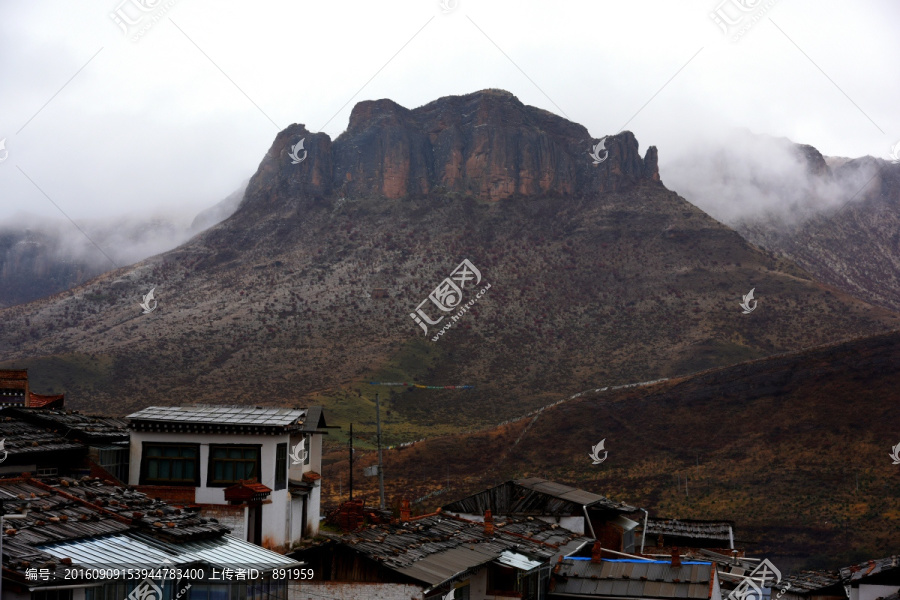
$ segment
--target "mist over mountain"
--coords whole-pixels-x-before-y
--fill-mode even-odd
[[[74,287],[103,273],[136,262],[178,246],[197,233],[225,219],[236,210],[246,187],[246,182],[234,192],[218,203],[193,217],[186,215],[139,215],[106,219],[78,219],[76,225],[65,219],[49,219],[20,214],[0,222],[0,308],[39,299]]]
[[[666,171],[666,181],[703,210],[736,230],[749,241],[795,262],[819,279],[867,301],[900,311],[900,165],[871,157],[855,158],[824,157],[814,147],[740,130],[732,133],[727,139],[709,140],[679,150],[682,154],[670,163]]]

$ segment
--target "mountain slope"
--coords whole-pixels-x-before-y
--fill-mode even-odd
[[[478,433],[439,437],[385,453],[385,481],[388,498],[432,496],[416,507],[421,512],[511,478],[538,476],[578,486],[649,510],[654,516],[735,520],[737,539],[754,552],[778,556],[794,566],[829,567],[895,552],[900,542],[900,469],[889,457],[892,445],[900,443],[896,406],[900,396],[900,374],[894,366],[900,359],[900,331],[840,344],[741,364],[655,384],[601,392],[593,390],[515,422]],[[346,450],[333,452],[324,474],[324,496],[335,502],[340,481],[346,500],[347,472]],[[359,457],[355,466],[355,496],[377,497],[377,479],[362,477],[362,469],[375,461],[374,453]],[[594,466],[587,453],[604,438],[608,460]]]
[[[358,104],[346,132],[334,140],[295,124],[277,136],[234,215],[175,250],[106,275],[69,293],[0,312],[0,357],[6,364],[32,368],[36,378],[63,385],[73,406],[123,413],[150,404],[199,401],[262,404],[324,403],[333,422],[346,423],[371,413],[371,387],[363,398],[361,383],[372,380],[477,386],[466,393],[432,390],[386,395],[385,404],[403,437],[493,423],[596,382],[624,383],[684,373],[897,327],[897,315],[818,284],[793,264],[769,256],[661,185],[652,146],[641,159],[636,139],[628,132],[605,138],[598,165],[588,154],[599,143],[582,126],[521,103],[508,93],[492,90],[443,99],[411,111],[386,100]],[[435,343],[409,316],[467,258],[491,288]],[[760,304],[754,312],[743,315],[739,303],[752,287]],[[154,312],[142,315],[139,303],[152,287],[159,304]],[[475,300],[472,287],[462,291],[465,303]],[[428,302],[426,311],[434,319],[440,313]]]

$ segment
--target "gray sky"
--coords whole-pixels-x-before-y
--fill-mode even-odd
[[[9,154],[0,165],[0,223],[20,213],[61,219],[59,208],[75,220],[158,214],[186,218],[225,197],[254,172],[278,130],[297,122],[335,137],[346,127],[351,108],[357,101],[388,97],[411,109],[444,95],[463,94],[490,87],[508,89],[523,101],[583,123],[595,138],[629,128],[642,146],[659,146],[662,175],[700,141],[737,127],[812,144],[826,155],[886,157],[900,137],[900,4],[889,0],[855,2],[779,0],[742,0],[753,9],[742,13],[739,0],[705,0],[644,2],[447,0],[453,9],[443,14],[438,0],[371,2],[290,0],[254,3],[220,0],[94,0],[89,2],[2,0],[0,8],[0,133]],[[153,25],[132,42],[110,14]],[[719,15],[741,23],[730,28],[731,37],[752,24],[735,42],[709,16],[719,8]],[[130,37],[139,36],[142,24],[129,28]]]

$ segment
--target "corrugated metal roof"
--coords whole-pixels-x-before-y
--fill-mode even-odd
[[[285,567],[298,564],[296,561],[256,545],[228,535],[212,539],[191,541],[176,544],[165,542],[142,533],[130,532],[107,537],[41,546],[37,549],[59,558],[69,558],[80,567],[100,569],[156,568],[166,560],[177,566],[198,563],[202,563],[221,568],[243,569],[254,568],[261,570]]]
[[[508,551],[503,551],[497,561],[499,563],[525,571],[529,571],[540,566],[542,563],[539,561],[535,561],[530,559],[526,556],[516,553]]]
[[[431,585],[437,585],[471,569],[491,562],[498,558],[501,552],[500,548],[494,547],[490,544],[469,544],[453,548],[422,558],[409,566],[397,569],[397,571],[421,581],[427,582]]]
[[[713,576],[712,564],[685,564],[674,569],[668,562],[614,561],[605,560],[598,564],[587,560],[564,559],[554,571],[554,593],[585,596],[591,598],[603,597],[710,599],[710,581]]]
[[[539,478],[526,478],[512,481],[515,485],[584,506],[600,505],[606,507],[622,509],[626,512],[632,512],[639,509],[624,504],[612,501],[604,496],[562,484]]]
[[[231,406],[186,406],[182,407],[176,406],[163,407],[159,406],[150,406],[126,417],[133,421],[149,421],[195,423],[218,425],[242,425],[275,426],[286,427],[304,419],[307,414],[307,409],[262,408]]]

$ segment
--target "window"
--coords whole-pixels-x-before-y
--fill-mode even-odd
[[[145,442],[143,446],[140,484],[175,485],[186,485],[195,486],[199,484],[199,445],[153,443]]]
[[[236,483],[241,480],[258,479],[260,471],[260,446],[236,445],[210,445],[208,477],[208,485],[214,487],[224,487]]]
[[[121,482],[127,481],[128,475],[129,449],[127,445],[109,445],[105,446],[90,446],[90,455],[91,459],[114,476]]]
[[[281,490],[286,488],[287,480],[287,457],[288,443],[281,443],[276,446],[275,465],[274,490]]]
[[[310,463],[312,436],[308,434],[304,435],[306,453],[305,458],[303,464],[308,466]]]

